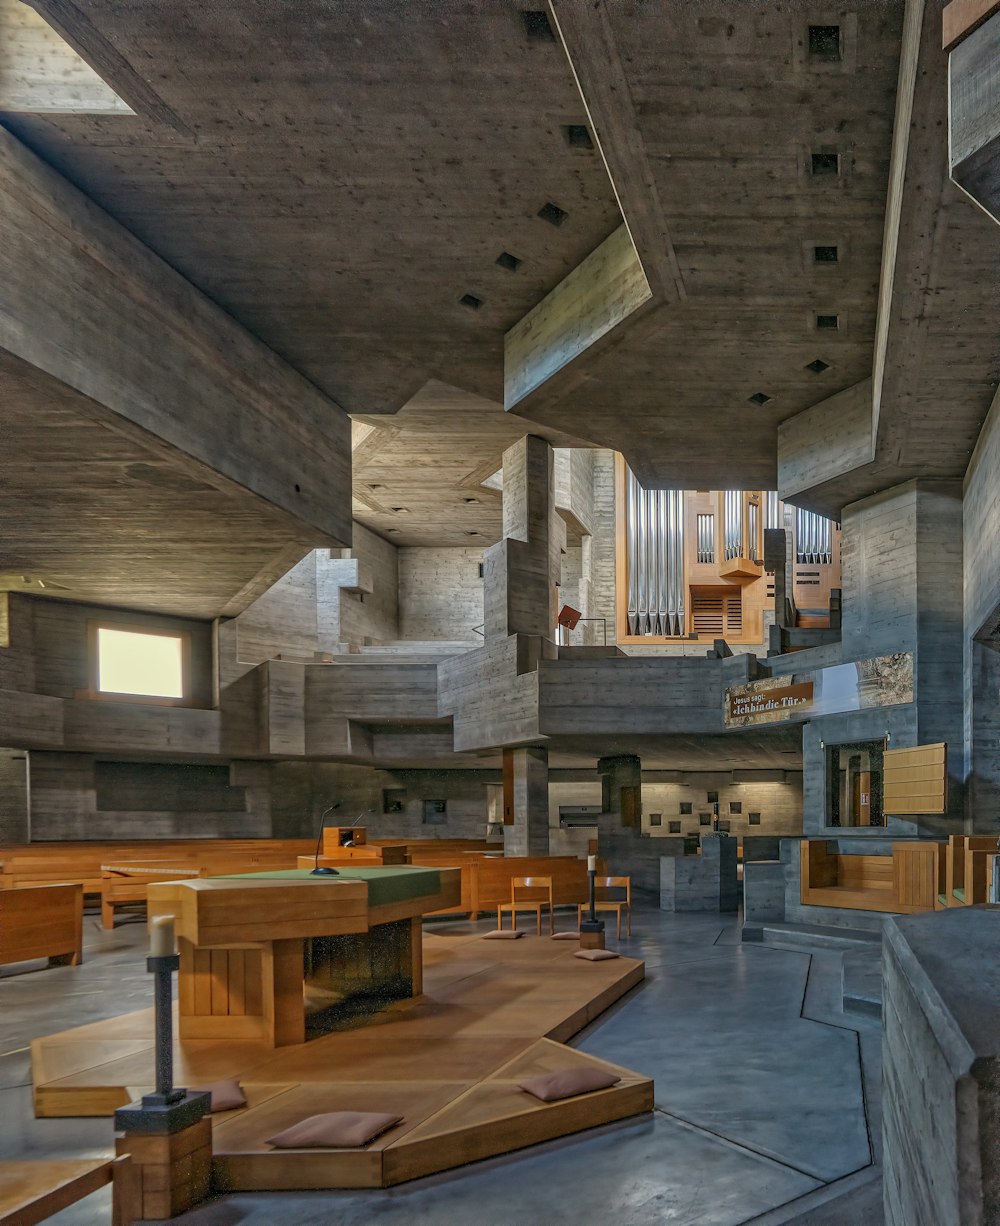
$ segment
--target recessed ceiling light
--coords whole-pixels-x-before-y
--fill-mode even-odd
[[[526,36],[531,41],[556,42],[556,37],[547,14],[544,10],[522,10],[521,15]]]
[[[463,501],[467,504],[471,504],[478,503],[478,499],[469,495],[468,497],[464,497]]]
[[[466,293],[459,300],[461,305],[473,310],[478,310],[483,304],[483,300],[471,294]]]
[[[568,215],[567,213],[552,202],[546,202],[538,212],[537,216],[541,219],[555,226],[561,226]]]
[[[808,25],[808,51],[811,58],[823,61],[832,62],[841,61],[841,31],[839,25]]]
[[[375,483],[368,483],[368,488],[373,490],[377,489],[384,488],[383,483],[373,482]]]
[[[809,370],[815,374],[820,374],[829,369],[829,364],[818,358],[806,365],[806,369]]]
[[[400,529],[396,528],[389,528],[385,531],[392,534],[396,534],[400,533]]]
[[[396,513],[409,513],[409,508],[405,506],[396,506],[391,508],[392,511]]]
[[[516,271],[522,262],[521,259],[504,250],[497,258],[495,262],[497,265],[509,271]]]
[[[587,125],[583,124],[573,124],[564,126],[564,131],[569,147],[587,150],[593,150],[594,144]]]
[[[812,152],[811,157],[811,173],[815,176],[829,175],[836,176],[840,174],[840,155],[835,152]]]
[[[473,536],[477,536],[481,534],[477,531],[473,530],[468,530],[465,535]]]
[[[763,392],[756,392],[748,398],[749,402],[759,407],[767,403],[772,398]]]

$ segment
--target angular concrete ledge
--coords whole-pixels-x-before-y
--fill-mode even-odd
[[[886,1226],[912,1226],[919,1222],[940,1226],[976,1226],[1000,1221],[1000,966],[1000,909],[973,907],[889,920],[883,932],[883,1091],[884,1199]]]

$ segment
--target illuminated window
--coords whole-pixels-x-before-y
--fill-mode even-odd
[[[143,632],[100,625],[97,629],[97,690],[101,693],[176,699],[185,698],[185,635]]]

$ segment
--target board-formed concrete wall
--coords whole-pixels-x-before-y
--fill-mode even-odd
[[[973,831],[995,831],[1000,823],[1000,704],[996,703],[1000,686],[1000,640],[995,636],[1000,620],[1000,403],[999,396],[991,407],[966,474],[963,505],[964,549],[964,614],[965,736],[968,776],[968,815]]]
[[[403,640],[432,641],[439,640],[481,642],[483,638],[475,631],[484,623],[483,584],[480,569],[483,559],[483,549],[443,548],[404,548],[398,554],[399,594],[399,638]]]

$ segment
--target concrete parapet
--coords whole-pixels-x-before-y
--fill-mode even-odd
[[[1000,941],[1000,910],[974,907],[888,920],[883,933],[883,1090],[884,1204],[886,1226],[982,1226],[1000,1221],[1000,1150],[996,1144],[1000,1123],[1000,962],[995,955]]]
[[[687,911],[730,912],[738,910],[737,881],[737,839],[725,836],[711,836],[703,839],[701,856],[660,857],[660,909],[675,912]]]

